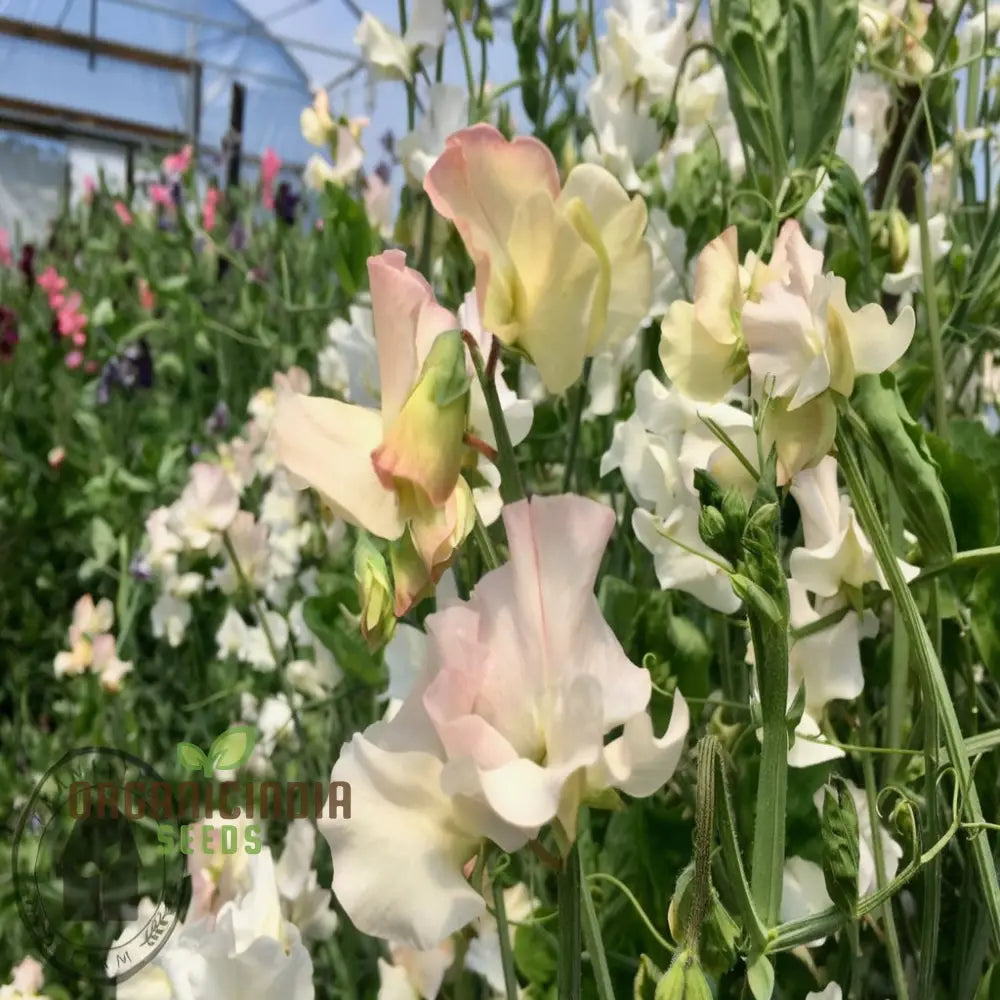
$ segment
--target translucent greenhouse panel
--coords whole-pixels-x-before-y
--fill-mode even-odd
[[[40,242],[47,238],[50,221],[57,216],[66,185],[67,163],[67,150],[64,143],[13,132],[0,131],[0,226],[13,234],[19,230],[22,242]]]
[[[116,144],[82,140],[69,142],[67,146],[69,168],[70,196],[74,203],[80,200],[86,192],[86,184],[88,179],[96,181],[102,172],[105,182],[110,191],[124,192],[126,187],[126,157],[124,148]]]
[[[192,99],[192,80],[177,71],[136,64],[103,55],[97,57],[90,68],[90,54],[36,41],[0,35],[0,64],[3,68],[3,95],[8,98],[133,122],[182,133],[186,131]]]

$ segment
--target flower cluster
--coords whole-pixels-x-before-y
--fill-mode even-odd
[[[70,650],[61,652],[55,657],[54,666],[56,676],[78,675],[88,671],[98,675],[102,687],[111,692],[117,692],[124,676],[132,671],[132,662],[119,660],[117,653],[117,641],[112,631],[115,617],[114,608],[110,600],[102,598],[96,605],[90,594],[85,594],[75,603],[72,623],[69,629]]]

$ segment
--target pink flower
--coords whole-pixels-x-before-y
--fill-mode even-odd
[[[130,210],[122,201],[119,200],[114,203],[114,209],[123,225],[131,225],[133,220]]]
[[[145,311],[150,312],[155,308],[156,303],[156,299],[155,295],[152,291],[148,282],[145,278],[138,278],[138,289],[140,305]]]
[[[207,232],[211,232],[215,228],[217,209],[222,200],[222,193],[217,187],[210,187],[206,192],[202,208],[202,221],[203,227]]]
[[[10,239],[8,231],[0,227],[0,266],[5,267],[11,267],[13,259],[10,247]]]
[[[156,183],[150,186],[149,191],[150,196],[153,202],[164,207],[173,208],[173,202],[170,189],[167,185]]]
[[[87,334],[82,330],[78,330],[72,334],[72,341],[74,346],[82,348],[87,342]]]
[[[65,459],[66,455],[65,447],[57,446],[50,450],[47,456],[48,465],[55,469],[61,465]]]
[[[75,349],[66,355],[65,362],[66,367],[70,369],[75,369],[81,366],[83,362],[83,356],[82,351]]]
[[[91,200],[97,188],[95,180],[90,176],[86,176],[83,183],[85,196],[87,200]]]
[[[268,147],[263,154],[260,165],[260,176],[261,200],[264,207],[269,211],[273,210],[274,206],[273,188],[274,182],[281,168],[282,162],[279,156],[272,148]]]
[[[57,311],[57,322],[59,331],[62,336],[73,337],[76,346],[82,346],[77,337],[85,330],[87,323],[87,316],[81,311],[82,299],[79,292],[73,292]]]
[[[186,145],[177,153],[166,156],[162,162],[162,168],[165,173],[170,176],[177,176],[185,174],[191,166],[193,155],[192,145]]]
[[[37,279],[37,283],[50,298],[50,304],[52,296],[61,292],[66,288],[67,283],[66,279],[60,276],[53,266],[50,265]]]

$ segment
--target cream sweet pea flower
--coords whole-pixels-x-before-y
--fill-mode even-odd
[[[797,223],[791,220],[784,224],[769,265],[779,280],[763,283],[758,301],[749,301],[743,306],[741,320],[743,335],[747,345],[749,369],[758,380],[771,382],[773,395],[788,398],[787,411],[792,412],[829,389],[850,397],[856,375],[882,373],[908,349],[914,333],[915,316],[911,307],[905,307],[891,325],[880,305],[872,302],[855,312],[847,305],[845,279],[822,272],[822,255],[807,244]]]
[[[396,614],[400,615],[433,586],[472,527],[474,508],[469,488],[460,473],[465,453],[463,441],[467,419],[467,393],[452,391],[458,371],[464,374],[466,359],[455,316],[437,304],[427,280],[406,266],[403,252],[393,249],[368,260],[381,387],[381,412],[335,400],[286,392],[280,394],[273,426],[279,460],[295,476],[318,491],[340,517],[396,544],[391,549],[396,591]],[[445,403],[437,400],[447,390]]]
[[[380,984],[377,1000],[436,1000],[446,973],[454,961],[454,945],[450,937],[435,946],[424,950],[412,948],[397,942],[389,942],[390,963],[379,957],[378,964]]]
[[[210,544],[218,542],[219,534],[230,527],[239,509],[239,496],[226,472],[221,466],[198,461],[191,467],[187,486],[171,509],[169,528],[190,549],[199,550],[208,548]]]
[[[861,589],[866,582],[877,581],[887,590],[887,584],[870,543],[859,525],[849,497],[840,495],[837,485],[837,461],[828,456],[812,469],[800,472],[792,482],[790,490],[801,512],[805,544],[791,551],[789,562],[791,575],[808,590],[822,597],[835,597],[846,587]],[[920,569],[899,559],[900,567],[906,580],[914,579]]]
[[[429,170],[446,147],[448,137],[468,125],[468,93],[467,88],[445,83],[433,83],[427,92],[427,110],[412,132],[401,139],[398,145],[398,154],[403,162],[409,182],[418,187],[422,184]]]
[[[378,79],[412,81],[417,57],[433,56],[444,43],[447,30],[447,18],[442,0],[415,0],[411,6],[409,23],[405,34],[401,37],[389,29],[375,16],[365,12],[355,32],[354,41],[360,48],[373,78]]]
[[[426,950],[483,913],[486,906],[462,871],[485,836],[507,850],[516,850],[556,818],[572,838],[579,803],[611,786],[637,797],[650,795],[670,777],[679,761],[688,724],[687,704],[678,695],[667,732],[656,738],[647,710],[652,686],[647,672],[629,662],[602,615],[592,590],[603,551],[614,525],[613,511],[593,501],[570,495],[534,498],[504,507],[503,516],[510,547],[510,562],[482,577],[468,601],[456,601],[426,619],[429,645],[425,670],[391,720],[374,724],[346,744],[330,778],[352,783],[352,817],[321,820],[319,825],[334,854],[334,893],[360,930]],[[605,746],[605,735],[621,725],[623,733]]]
[[[334,933],[338,925],[337,913],[330,908],[332,892],[319,886],[317,874],[312,866],[316,839],[316,829],[312,821],[305,819],[296,819],[289,825],[281,854],[275,868],[275,878],[281,899],[283,916],[299,929],[305,939],[324,940]]]
[[[314,146],[326,147],[332,138],[336,125],[329,112],[329,96],[325,89],[317,88],[314,93],[314,99],[313,104],[302,111],[300,117],[300,129],[305,140]]]
[[[41,994],[44,983],[44,973],[43,966],[35,959],[29,956],[23,959],[12,971],[12,982],[0,987],[0,1000],[48,1000],[48,996]]]
[[[516,346],[530,356],[549,392],[563,393],[580,375],[585,357],[621,342],[634,332],[648,312],[651,294],[651,251],[644,237],[647,216],[644,198],[630,199],[613,175],[592,163],[575,166],[561,190],[557,165],[549,149],[534,138],[519,137],[509,143],[494,126],[481,123],[454,134],[425,178],[424,186],[436,210],[456,226],[476,267],[476,292],[483,324],[505,344]]]

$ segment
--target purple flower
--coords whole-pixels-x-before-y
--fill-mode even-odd
[[[301,196],[294,193],[287,181],[282,181],[279,185],[275,200],[275,214],[278,219],[289,225],[294,223],[296,209]]]
[[[14,311],[4,306],[0,306],[0,362],[8,362],[12,360],[19,340],[18,317]]]
[[[224,433],[228,426],[230,421],[230,411],[225,401],[220,401],[205,422],[205,433],[211,436],[216,436]]]
[[[24,276],[29,289],[33,289],[35,285],[35,275],[34,264],[35,248],[33,244],[27,243],[22,248],[19,263],[19,267]]]

